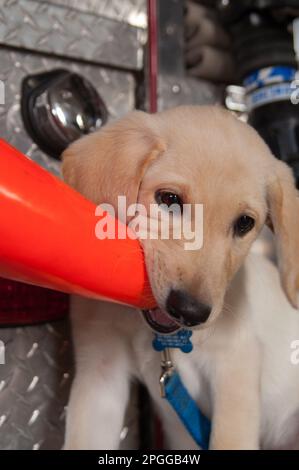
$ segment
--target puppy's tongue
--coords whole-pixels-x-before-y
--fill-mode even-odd
[[[169,317],[167,313],[166,313],[158,307],[147,310],[142,310],[143,317],[151,328],[153,330],[158,333],[163,334],[169,334],[173,333],[182,327]]]

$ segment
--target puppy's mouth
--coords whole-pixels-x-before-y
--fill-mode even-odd
[[[161,334],[170,334],[175,332],[182,328],[182,326],[175,322],[168,314],[158,307],[154,307],[156,308],[141,311],[144,318],[147,323],[154,332]]]

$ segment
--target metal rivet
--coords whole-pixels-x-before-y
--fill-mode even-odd
[[[172,87],[172,91],[175,95],[176,94],[180,93],[181,90],[181,86],[178,84],[174,84]]]
[[[174,34],[175,32],[176,27],[175,26],[174,24],[170,24],[166,26],[166,34],[170,36]]]
[[[259,15],[255,13],[251,13],[249,17],[250,19],[250,23],[254,26],[258,26],[261,22],[260,16]]]

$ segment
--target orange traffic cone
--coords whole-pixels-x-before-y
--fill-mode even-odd
[[[143,308],[149,308],[155,305],[146,273],[143,254],[138,240],[130,238],[129,228],[125,228],[127,235],[126,239],[96,239],[95,226],[99,219],[95,214],[95,205],[5,142],[0,140],[0,276],[62,291],[68,293],[74,293],[89,297],[109,300],[132,305]],[[114,224],[122,224],[116,220]]]

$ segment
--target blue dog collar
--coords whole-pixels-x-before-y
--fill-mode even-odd
[[[165,397],[173,408],[184,425],[197,444],[204,450],[208,450],[211,430],[211,424],[207,417],[202,413],[197,404],[190,395],[188,391],[183,384],[179,375],[175,370],[166,380],[164,386],[165,392]]]
[[[175,369],[170,356],[170,349],[176,348],[185,353],[191,352],[193,348],[191,340],[192,331],[182,329],[175,333],[169,335],[155,334],[153,342],[153,346],[156,351],[162,352],[162,360],[161,365],[162,371],[160,379],[161,396],[166,399],[172,407],[186,428],[197,444],[204,450],[209,449],[209,444],[211,429],[211,424],[207,417],[202,413],[194,399],[190,395],[188,391],[182,382],[178,373]]]

